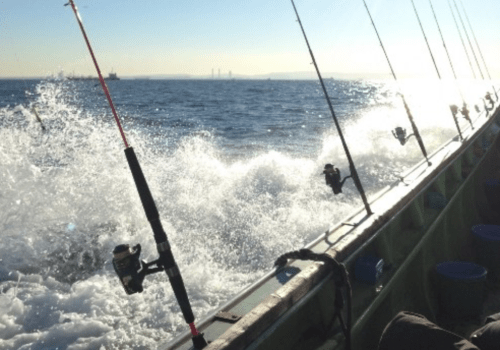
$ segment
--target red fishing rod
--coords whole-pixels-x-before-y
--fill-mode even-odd
[[[148,220],[152,228],[157,246],[159,258],[153,262],[147,263],[139,258],[141,250],[140,243],[132,248],[127,244],[120,245],[114,248],[113,266],[120,279],[127,294],[132,294],[143,291],[142,283],[146,275],[162,271],[166,272],[173,290],[186,322],[189,326],[192,334],[192,339],[195,349],[203,349],[207,344],[202,333],[199,333],[194,323],[194,317],[181,274],[173,256],[166,234],[162,226],[156,206],[133,148],[129,146],[108,89],[102,75],[83,25],[81,17],[73,0],[64,5],[71,5],[91,56],[98,74],[99,80],[107,99],[125,145],[125,154],[131,171],[143,206]]]

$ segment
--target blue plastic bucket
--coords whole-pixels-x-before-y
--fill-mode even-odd
[[[500,279],[500,226],[496,225],[490,225],[480,224],[472,227],[471,230],[476,242],[476,247],[477,261],[488,269],[491,280]]]
[[[452,261],[453,262],[444,262],[437,265],[436,270],[439,277],[439,307],[440,311],[450,318],[459,319],[465,319],[479,316],[482,311],[482,306],[484,298],[484,290],[487,274],[487,270],[482,266],[473,263]]]
[[[472,234],[482,240],[490,242],[500,242],[500,225],[495,225],[480,224],[472,226]]]
[[[469,262],[445,262],[437,265],[436,269],[439,274],[451,280],[460,281],[481,281],[486,279],[487,274],[487,270],[482,266]]]

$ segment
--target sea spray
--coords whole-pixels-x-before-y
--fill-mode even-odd
[[[202,318],[268,271],[279,254],[302,247],[361,205],[351,181],[347,181],[342,195],[334,197],[321,175],[324,164],[333,163],[347,176],[348,168],[315,82],[236,81],[232,82],[186,81],[120,81],[109,83],[129,138],[139,157],[168,235],[196,315]],[[118,243],[143,244],[143,259],[152,260],[156,255],[156,249],[128,170],[116,128],[108,119],[104,97],[91,82],[45,80],[38,83],[26,99],[0,106],[0,280],[0,349],[33,349],[58,348],[77,349],[150,349],[187,330],[168,282],[163,276],[153,276],[144,283],[145,291],[139,295],[126,296],[111,266],[111,252]],[[369,196],[397,179],[397,175],[420,160],[418,146],[411,140],[404,148],[390,135],[390,129],[405,124],[404,113],[391,84],[364,82],[329,81],[327,85],[338,108],[341,122]],[[409,102],[415,105],[415,118],[422,121],[421,133],[431,152],[455,133],[438,95],[428,91],[422,98],[418,85],[409,94]],[[35,105],[46,127],[44,133],[30,111]],[[24,92],[24,84],[8,81],[0,84],[9,84]]]

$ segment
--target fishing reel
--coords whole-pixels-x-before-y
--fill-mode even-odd
[[[456,105],[450,105],[450,109],[454,117],[460,112],[463,116],[465,119],[470,120],[470,116],[469,115],[470,111],[468,110],[467,106],[464,101],[464,103],[461,109]],[[479,113],[479,108],[476,104],[475,108],[477,112],[478,111]]]
[[[412,135],[413,136],[415,135],[413,134],[408,135],[410,136],[406,136],[406,129],[404,129],[401,127],[396,127],[392,132],[393,136],[400,142],[403,147]]]
[[[469,120],[470,118],[469,113],[470,113],[468,109],[466,104],[464,102],[462,109],[460,111],[462,115],[463,115],[465,119]]]
[[[459,110],[458,106],[456,105],[450,105],[450,109],[454,117],[455,116],[458,114]]]
[[[470,117],[470,112],[467,107],[467,105],[464,101],[462,108],[461,109],[456,105],[450,105],[450,109],[456,122],[457,122],[456,115],[457,117],[458,112],[460,112],[467,121],[471,124],[471,128],[474,129],[471,118]],[[479,107],[475,104],[475,109],[479,114],[480,110]]]
[[[341,178],[341,173],[339,169],[334,167],[332,164],[326,164],[323,173],[325,176],[326,183],[331,187],[335,195],[342,193],[342,188],[345,182],[348,178],[352,177],[352,175],[346,176],[342,181]]]
[[[491,92],[487,92],[485,96],[485,98],[490,104],[493,109],[494,106],[494,102],[490,93]]]
[[[112,259],[113,266],[127,294],[129,295],[143,292],[143,288],[142,284],[145,276],[156,272],[163,271],[163,267],[158,267],[150,269],[150,266],[157,265],[158,260],[148,263],[147,263],[139,258],[141,251],[141,245],[138,244],[132,248],[127,244],[122,244],[115,247],[113,251],[113,261]]]

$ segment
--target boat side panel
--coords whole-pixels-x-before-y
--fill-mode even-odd
[[[386,226],[374,241],[364,247],[356,256],[375,255],[384,259],[386,266],[382,280],[377,285],[367,285],[353,279],[353,315],[355,322],[353,333],[353,344],[355,349],[371,349],[376,344],[385,325],[398,311],[407,310],[421,313],[435,321],[439,318],[438,296],[434,267],[437,263],[448,260],[463,260],[474,261],[470,232],[470,227],[475,224],[485,222],[484,214],[495,217],[492,213],[488,213],[488,206],[482,186],[483,181],[497,171],[500,164],[500,143],[497,139],[492,150],[483,158],[484,152],[479,152],[478,143],[474,144],[444,172],[403,211]],[[272,326],[272,331],[262,335],[254,344],[259,344],[258,349],[262,349],[339,348],[343,347],[342,336],[331,334],[333,312],[326,312],[333,303],[333,294],[330,287],[322,290],[299,308],[290,309],[281,317],[287,320],[280,327]],[[446,196],[447,207],[439,209],[431,209],[427,198],[428,192],[438,192]],[[354,277],[354,262],[356,257],[350,257],[349,270]],[[474,167],[484,158],[478,168]]]
[[[498,214],[492,213],[488,206],[483,187],[484,180],[498,173],[498,168],[500,164],[500,143],[497,139],[494,147],[478,168],[468,178],[449,204],[431,224],[418,244],[405,260],[391,279],[389,284],[383,288],[391,289],[387,293],[382,292],[372,303],[364,315],[360,317],[353,331],[354,349],[372,349],[377,342],[384,327],[387,323],[387,319],[391,319],[398,311],[406,310],[421,313],[431,320],[438,322],[440,317],[439,310],[437,283],[437,277],[435,273],[435,265],[442,261],[459,260],[477,262],[474,252],[470,227],[479,223],[499,223]],[[466,157],[471,165],[479,160],[477,153],[472,149]],[[391,249],[386,247],[385,251],[401,247],[397,244],[391,244]],[[432,209],[426,208],[429,217],[433,216]],[[380,238],[379,245],[383,247],[384,243]],[[395,252],[387,261],[394,259]]]

